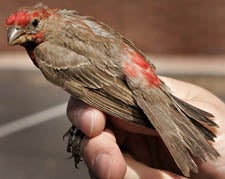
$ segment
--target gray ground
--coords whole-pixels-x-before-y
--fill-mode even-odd
[[[81,178],[87,178],[87,172],[83,162],[80,165],[80,169],[76,170],[73,164],[73,160],[67,159],[69,155],[65,150],[67,142],[62,140],[62,136],[70,125],[64,112],[63,116],[54,119],[17,132],[5,137],[0,138],[0,179],[10,179],[14,178],[21,179],[42,179]],[[0,90],[0,126],[14,120],[20,119],[24,117],[67,101],[69,96],[62,90],[47,82],[39,72],[6,71],[0,71],[0,78],[1,85]]]
[[[81,178],[88,178],[87,170],[82,162],[79,170],[74,169],[73,160],[65,159],[70,155],[65,152],[66,142],[62,140],[62,136],[70,125],[64,113],[61,117],[56,117],[52,120],[30,127],[0,138],[0,179],[10,179],[14,178],[19,179],[42,179]],[[8,123],[25,117],[49,108],[67,101],[69,97],[64,91],[47,82],[40,73],[35,71],[7,70],[2,70],[0,73],[0,80],[1,84],[0,91],[0,127]],[[188,76],[179,76],[177,78],[196,83],[201,85],[217,94],[221,99],[225,100],[225,81],[224,77]]]

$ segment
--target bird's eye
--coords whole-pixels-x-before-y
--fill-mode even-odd
[[[37,26],[39,22],[37,19],[35,19],[32,21],[32,25],[35,27],[37,27]]]

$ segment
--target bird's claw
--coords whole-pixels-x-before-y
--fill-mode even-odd
[[[71,157],[68,158],[74,158],[75,168],[78,168],[78,165],[80,161],[83,161],[81,160],[80,145],[82,140],[84,136],[84,134],[78,129],[74,126],[73,126],[64,134],[63,139],[66,137],[68,137],[67,152],[72,153]]]

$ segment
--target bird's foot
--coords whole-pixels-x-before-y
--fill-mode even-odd
[[[80,145],[82,140],[84,136],[84,134],[78,129],[74,126],[73,126],[64,134],[63,139],[66,137],[68,137],[67,152],[71,153],[72,154],[70,158],[74,158],[75,168],[78,168],[78,165],[80,161],[83,161],[81,160]]]

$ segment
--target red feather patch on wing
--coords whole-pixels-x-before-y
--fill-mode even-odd
[[[132,61],[139,66],[144,69],[148,69],[149,68],[149,64],[145,61],[144,57],[139,53],[137,52],[133,52],[132,55]]]
[[[160,81],[158,77],[156,76],[155,71],[150,64],[146,61],[145,57],[138,52],[131,49],[128,49],[129,60],[126,60],[124,63],[124,67],[125,73],[128,77],[133,78],[142,78],[143,82],[147,82],[148,86],[158,86],[160,85]]]

